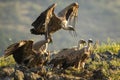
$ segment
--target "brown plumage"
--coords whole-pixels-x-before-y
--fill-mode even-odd
[[[79,69],[81,67],[83,69],[84,69],[85,63],[88,58],[89,58],[93,51],[91,43],[92,44],[93,43],[92,39],[89,39],[88,41],[88,45],[83,47],[83,48],[78,51],[78,52],[81,51],[80,53],[81,55],[80,60],[76,63],[75,67]]]
[[[71,48],[66,48],[61,50],[57,53],[58,54],[53,57],[59,57],[63,56],[68,55],[75,52],[76,51],[77,51],[84,47],[86,43],[86,40],[85,42],[82,38],[78,43],[78,46],[75,46]]]
[[[6,57],[10,55],[13,55],[13,57],[18,64],[27,64],[28,62],[26,61],[30,59],[28,58],[31,58],[35,53],[32,49],[33,41],[30,40],[26,41],[28,40],[23,40],[17,43],[15,43],[9,46],[5,51],[5,55],[4,56]]]
[[[48,37],[49,36],[51,36],[51,34],[61,29],[62,28],[65,30],[70,30],[75,31],[74,26],[75,28],[75,21],[77,20],[75,20],[78,15],[78,7],[79,7],[78,3],[73,3],[71,4],[60,12],[59,11],[58,17],[54,12],[54,10],[56,6],[56,4],[51,5],[50,7],[41,13],[39,17],[32,23],[32,26],[35,27],[30,30],[32,34],[39,35],[45,35],[46,40]]]
[[[78,41],[78,50],[82,48],[86,45],[86,41],[82,39]]]
[[[79,69],[80,67],[83,68],[84,68],[85,63],[88,58],[89,58],[91,53],[92,53],[91,50],[90,46],[91,48],[90,44],[92,43],[92,40],[88,40],[88,45],[83,47],[80,49],[76,48],[78,49],[74,48],[70,48],[59,51],[58,54],[56,54],[54,58],[50,61],[50,64],[53,64],[54,69],[57,65],[61,65],[61,67],[65,69],[71,66],[76,66],[74,67]],[[85,43],[84,39],[83,41],[82,39],[80,43],[81,44],[84,42]]]
[[[38,52],[43,53],[43,54],[47,52],[48,46],[49,42],[50,44],[50,39],[48,37],[48,40],[41,40],[33,44],[33,49]]]
[[[15,43],[9,46],[5,51],[5,55],[3,56],[8,57],[9,55],[13,55],[13,57],[16,63],[20,65],[23,65],[30,68],[33,67],[37,67],[35,66],[43,65],[47,60],[47,56],[49,55],[43,54],[41,53],[43,52],[38,51],[33,48],[33,41],[29,40],[23,40],[17,43]],[[46,44],[46,43],[44,40],[45,43],[42,43],[41,46],[38,46],[38,50],[40,47],[40,50],[42,46]]]

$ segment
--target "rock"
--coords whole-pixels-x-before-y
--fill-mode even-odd
[[[120,66],[118,66],[110,65],[109,68],[113,70],[120,70]]]
[[[14,71],[14,68],[8,67],[2,67],[4,68],[0,68],[0,80],[9,80],[10,79],[11,80],[11,76]]]
[[[0,76],[0,80],[15,80],[11,77],[7,77],[1,78]]]
[[[106,51],[105,54],[109,56],[107,57],[110,57],[114,54],[112,52],[108,51]]]
[[[110,65],[109,68],[113,70],[116,70],[116,67],[114,65]]]
[[[120,51],[119,49],[117,57],[120,58]]]
[[[98,61],[96,62],[100,61],[100,56],[96,53],[92,54],[90,55],[92,56],[90,56],[93,62],[94,61]]]
[[[28,71],[31,72],[33,72],[38,74],[38,75],[42,76],[46,75],[46,68],[43,66],[41,66],[36,68],[32,68]]]
[[[54,74],[55,75],[50,75],[48,78],[48,80],[74,80],[74,79],[73,79],[69,77],[69,78],[66,76],[62,76]],[[75,80],[78,80],[76,78]]]
[[[24,80],[24,75],[22,71],[18,70],[17,69],[14,76],[14,80]]]
[[[94,70],[93,72],[93,76],[89,79],[92,80],[108,80],[108,78],[103,74],[102,69],[97,69],[99,70]]]
[[[36,80],[41,79],[41,76],[36,73],[31,72],[29,73],[25,73],[25,77],[24,80]]]
[[[105,52],[99,54],[100,57],[103,62],[104,59],[104,61],[108,60],[108,61],[113,59],[113,53],[109,51],[105,51]]]

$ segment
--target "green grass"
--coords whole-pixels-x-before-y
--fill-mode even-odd
[[[114,53],[118,53],[118,52],[120,49],[120,43],[114,42],[106,42],[108,43],[103,43],[100,45],[98,47],[95,52],[100,53],[107,51],[110,51]]]
[[[10,66],[14,64],[15,64],[15,62],[12,56],[12,55],[6,58],[2,57],[0,59],[0,67],[6,66]]]
[[[111,64],[113,67],[120,67],[120,59],[118,58],[113,58],[112,60],[104,61],[98,61],[100,62],[95,61],[91,62],[93,64],[89,65],[89,69],[94,70],[99,69],[97,68],[102,68],[102,72],[108,77],[112,80],[119,80],[120,78],[120,70],[118,69],[113,70],[111,69],[110,68]],[[120,49],[120,43],[116,42],[114,42],[108,41],[107,43],[103,43],[100,45],[98,47],[95,51],[96,54],[101,54],[105,52],[105,51],[109,51],[113,53],[114,54],[118,54],[118,53]],[[87,61],[90,62],[90,61],[91,60]]]

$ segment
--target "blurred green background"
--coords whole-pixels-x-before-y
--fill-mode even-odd
[[[74,37],[70,35],[68,31],[61,30],[57,32],[53,35],[53,44],[51,44],[49,48],[52,50],[57,50],[63,48],[72,46],[77,44],[78,40],[82,38],[87,40],[87,39],[91,38],[95,41],[97,40],[102,41],[106,41],[108,37],[109,38],[114,41],[119,41],[120,39],[120,0],[0,0],[0,55],[2,55],[7,46],[13,43],[17,42],[21,40],[31,39],[35,41],[37,41],[45,38],[43,38],[43,37],[30,34],[30,28],[32,28],[31,24],[40,14],[43,11],[50,5],[53,3],[57,3],[57,6],[55,10],[55,13],[57,13],[67,6],[73,2],[78,2],[80,6],[79,10],[79,14],[78,19],[76,30],[77,30],[77,37]]]

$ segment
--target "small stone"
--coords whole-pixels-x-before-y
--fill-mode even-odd
[[[24,80],[24,75],[22,71],[18,70],[16,70],[14,78],[16,79],[14,80]]]

